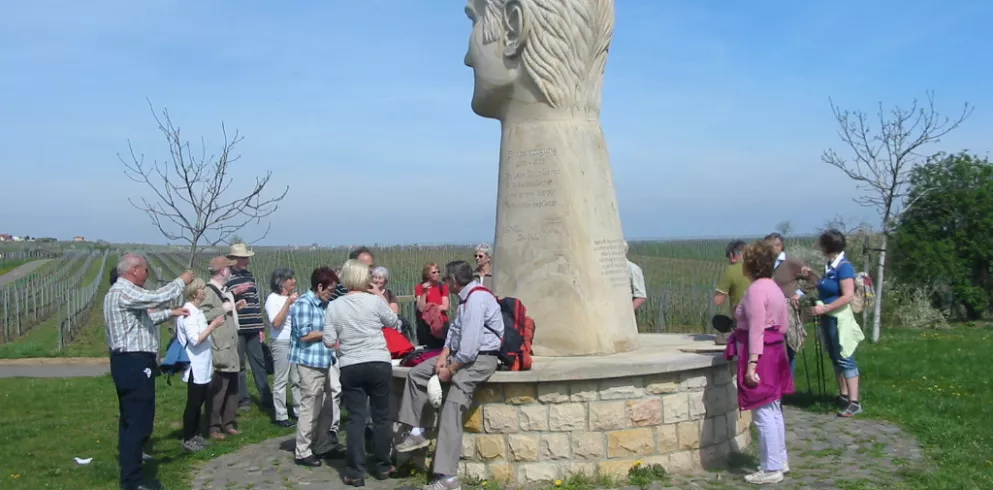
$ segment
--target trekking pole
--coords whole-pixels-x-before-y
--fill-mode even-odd
[[[815,328],[815,343],[816,351],[817,375],[819,394],[824,395],[826,392],[826,382],[825,377],[826,373],[823,364],[823,344],[821,341],[820,330]],[[815,317],[815,324],[820,325],[820,316]]]

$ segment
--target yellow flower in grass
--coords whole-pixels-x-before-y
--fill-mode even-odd
[[[555,479],[554,484],[556,487],[560,487],[562,484],[563,483],[562,480],[556,480]]]
[[[641,460],[636,460],[633,466],[636,468],[640,467],[643,465],[643,461]]]

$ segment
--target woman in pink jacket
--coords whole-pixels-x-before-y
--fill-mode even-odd
[[[778,254],[769,242],[758,241],[746,246],[743,256],[744,274],[753,281],[735,311],[737,327],[729,341],[726,352],[726,358],[738,357],[737,381],[739,406],[741,410],[753,410],[753,419],[759,434],[761,465],[757,472],[745,476],[745,481],[755,484],[768,484],[782,482],[785,473],[789,471],[785,441],[785,429],[781,401],[782,395],[794,392],[793,381],[786,352],[785,337],[789,325],[787,301],[781,290],[771,278]]]

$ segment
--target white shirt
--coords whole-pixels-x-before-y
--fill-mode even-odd
[[[291,317],[288,311],[286,315],[285,319],[281,327],[277,328],[274,325],[274,320],[285,304],[288,300],[288,297],[280,294],[270,293],[265,302],[265,312],[271,326],[270,331],[270,338],[274,341],[280,341],[291,342]]]
[[[628,260],[628,264],[631,284],[631,294],[632,298],[647,298],[647,289],[645,283],[644,275],[642,270],[639,266]]]
[[[190,312],[188,317],[177,317],[177,339],[185,348],[186,353],[191,363],[183,375],[183,382],[189,382],[192,374],[194,384],[205,384],[211,381],[213,372],[212,353],[212,343],[210,335],[201,342],[197,342],[202,332],[206,330],[209,325],[203,312],[190,301],[183,305]]]

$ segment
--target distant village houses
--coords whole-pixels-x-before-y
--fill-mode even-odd
[[[86,241],[84,236],[75,236],[73,239],[74,242],[82,242]]]
[[[12,235],[8,234],[0,234],[0,242],[14,241],[13,238],[14,238]]]

